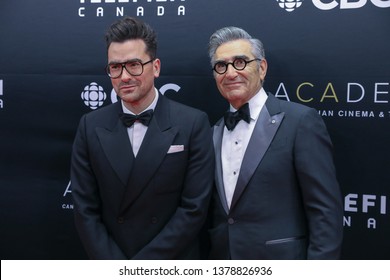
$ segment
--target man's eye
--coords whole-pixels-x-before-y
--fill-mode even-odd
[[[122,67],[121,66],[120,64],[112,64],[111,66],[110,64],[110,69],[113,70],[117,70]]]
[[[224,69],[226,66],[226,64],[221,62],[220,63],[216,63],[215,66],[216,69]]]
[[[234,61],[234,65],[238,67],[241,67],[245,65],[245,60],[243,59],[237,59]]]
[[[130,62],[126,64],[126,67],[130,69],[132,68],[136,68],[140,66],[140,63],[138,62]]]

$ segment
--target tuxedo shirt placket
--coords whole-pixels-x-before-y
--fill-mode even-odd
[[[225,127],[225,131],[226,130],[224,134],[222,148],[222,159],[223,177],[225,189],[226,198],[228,206],[230,207],[231,203],[238,177],[243,157],[247,143],[244,139],[245,131],[241,131],[247,129],[241,126],[248,126],[248,124],[241,121],[234,130],[229,132]]]
[[[130,134],[130,136],[133,152],[135,157],[136,157],[139,150],[144,137],[146,133],[147,127],[141,123],[137,121],[138,122],[135,122],[132,128],[132,138]]]
[[[263,106],[264,106],[267,96],[263,88],[249,102],[251,118],[250,123],[240,120],[234,130],[230,131],[225,127],[223,134],[221,150],[222,172],[223,182],[225,190],[226,199],[228,207],[230,208],[232,200],[236,187],[246,149],[248,145],[255,127],[257,119]]]

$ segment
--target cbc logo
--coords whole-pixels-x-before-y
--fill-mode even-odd
[[[317,8],[321,10],[330,10],[334,9],[338,7],[341,10],[354,9],[358,9],[364,7],[369,1],[373,5],[379,8],[390,8],[390,0],[337,0],[339,1],[333,0],[332,1],[326,0],[327,1],[321,0],[312,0],[313,5]],[[276,0],[281,8],[285,9],[287,12],[291,12],[298,8],[303,4],[303,0]]]
[[[97,84],[97,83],[93,82],[86,86],[85,86],[84,90],[81,94],[81,98],[84,102],[84,104],[94,110],[102,106],[107,96],[102,87]]]
[[[330,10],[336,8],[338,5],[341,10],[346,9],[356,9],[364,7],[367,3],[368,2],[370,2],[375,6],[379,8],[389,8],[390,6],[390,0],[369,0],[371,1],[365,0],[343,0],[335,1],[337,0],[329,1],[324,1],[327,3],[325,3],[321,0],[312,0],[313,4],[318,8],[322,10]]]
[[[298,8],[302,5],[302,1],[298,0],[277,0],[277,3],[278,1],[280,7],[284,9],[288,12],[292,12],[293,11],[297,8]]]

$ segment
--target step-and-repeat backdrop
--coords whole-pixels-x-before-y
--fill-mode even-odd
[[[2,0],[0,5],[0,259],[82,259],[86,257],[73,225],[73,209],[69,171],[72,141],[81,115],[117,101],[109,79],[105,74],[106,52],[104,33],[112,22],[126,15],[139,17],[154,27],[159,37],[159,57],[162,61],[162,76],[156,80],[156,87],[166,96],[208,112],[211,124],[215,122],[228,107],[215,86],[207,54],[208,37],[217,29],[229,25],[240,26],[264,42],[269,66],[265,89],[282,99],[301,103],[316,108],[326,123],[334,143],[336,167],[344,198],[344,230],[343,259],[390,259],[390,8],[390,0],[147,0]]]

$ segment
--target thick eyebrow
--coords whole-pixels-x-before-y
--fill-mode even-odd
[[[142,60],[137,58],[133,59],[124,61],[118,61],[114,60],[109,62],[108,65],[119,64],[129,63],[136,62],[141,62],[142,64]]]
[[[232,57],[231,61],[234,61],[236,59],[241,59],[248,60],[249,58],[248,56],[244,55],[239,55]],[[225,63],[231,59],[222,60],[221,58],[221,60],[217,60],[213,63],[221,63],[221,62]]]

